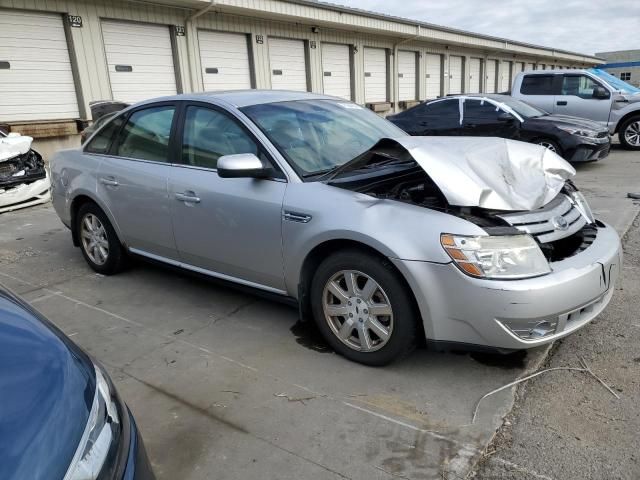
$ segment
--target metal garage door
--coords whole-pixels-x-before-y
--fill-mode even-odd
[[[426,99],[434,99],[440,96],[442,92],[442,57],[438,54],[426,54]]]
[[[499,92],[501,93],[510,90],[511,80],[511,61],[502,61],[500,67],[500,75]]]
[[[469,93],[481,93],[481,80],[482,76],[481,69],[481,59],[477,58],[471,58],[469,62]]]
[[[458,94],[463,92],[463,58],[459,56],[449,56],[449,94]]]
[[[7,10],[0,10],[0,122],[43,120],[70,119],[79,117],[77,101],[70,61],[61,15],[35,13]]]
[[[534,70],[534,64],[532,63],[526,63],[525,66],[525,71],[530,71]]]
[[[513,65],[512,80],[514,79],[517,74],[523,71],[524,71],[524,63],[522,62],[515,62]]]
[[[201,68],[204,90],[207,91],[222,90],[248,89],[252,88],[247,35],[243,34],[216,32],[200,30],[198,34]]]
[[[323,92],[328,95],[338,96],[348,100],[352,99],[350,48],[348,45],[343,45],[323,43],[321,47],[323,78]]]
[[[365,86],[365,103],[385,102],[388,100],[387,90],[387,53],[385,49],[364,47],[364,64]]]
[[[271,85],[273,89],[280,89],[302,91],[307,91],[308,88],[304,41],[300,40],[269,38],[269,57],[271,73]]]
[[[110,82],[113,99],[130,103],[154,97],[176,94],[177,90],[173,55],[168,26],[108,21],[102,21],[102,30]]]
[[[417,56],[416,52],[410,51],[398,51],[398,77],[399,99],[401,101],[417,99]]]
[[[486,65],[486,87],[485,89],[486,93],[495,93],[497,84],[497,60],[487,60]]]

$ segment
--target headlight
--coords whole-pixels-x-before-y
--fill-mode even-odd
[[[117,408],[112,397],[111,389],[100,368],[95,365],[96,381],[96,389],[92,406],[85,430],[64,480],[96,480],[104,464],[113,441],[118,435],[120,428],[120,421]]]
[[[559,129],[571,134],[589,138],[597,138],[597,132],[592,130],[572,127],[566,126],[557,126]]]
[[[488,236],[461,236],[449,234],[441,234],[441,244],[453,261],[462,271],[470,276],[491,279],[520,279],[544,275],[551,271],[547,260],[533,238],[528,235]]]
[[[593,214],[588,203],[583,194],[579,191],[576,190],[569,193],[570,199],[571,201],[578,210],[589,223],[594,223],[595,219]]]

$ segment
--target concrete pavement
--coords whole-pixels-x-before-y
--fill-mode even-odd
[[[513,391],[505,391],[484,400],[475,425],[470,425],[472,409],[481,395],[511,381],[540,362],[543,349],[512,357],[442,353],[420,350],[401,363],[376,369],[354,364],[330,352],[309,326],[299,325],[296,310],[217,283],[141,262],[119,276],[105,277],[92,273],[49,205],[0,215],[0,281],[22,295],[108,368],[143,432],[149,455],[160,479],[344,478],[367,479],[464,477],[513,405]],[[638,167],[638,154],[616,151],[604,162],[578,167],[577,184],[583,188],[598,216],[622,232],[639,208],[624,196],[638,187],[633,176]]]

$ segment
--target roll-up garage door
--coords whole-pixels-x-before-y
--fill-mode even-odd
[[[475,58],[471,58],[469,62],[469,93],[480,93],[481,89],[481,59]]]
[[[364,47],[364,64],[365,86],[365,102],[369,103],[382,102],[387,102],[387,55],[385,49]]]
[[[321,49],[323,76],[323,92],[328,95],[336,96],[351,100],[352,98],[351,73],[350,48],[348,45],[343,45],[323,43]]]
[[[453,56],[453,55],[449,57],[449,94],[459,94],[463,92],[463,58],[459,56]]]
[[[438,54],[426,54],[426,99],[434,99],[440,96],[442,92],[442,57]]]
[[[270,64],[272,89],[278,89],[304,91],[308,90],[307,71],[305,57],[305,48],[304,41],[300,40],[272,38],[269,38],[269,58]]]
[[[532,63],[526,63],[525,66],[525,71],[530,71],[534,70],[534,64]]]
[[[511,80],[511,61],[502,61],[500,67],[500,75],[499,92],[501,93],[510,90]]]
[[[77,100],[68,49],[61,15],[25,12],[10,10],[0,10],[0,123],[19,121],[70,119],[79,117]]]
[[[398,51],[398,76],[399,98],[400,101],[413,100],[417,100],[417,57],[416,52],[410,51]]]
[[[486,90],[485,88],[486,93],[495,93],[497,84],[497,60],[487,60],[486,65]]]
[[[524,70],[524,63],[520,62],[515,62],[513,65],[512,79],[515,78],[516,75]]]
[[[224,90],[248,89],[252,88],[247,36],[242,34],[199,30],[198,35],[201,67],[204,91]]]
[[[113,99],[132,103],[154,97],[176,94],[177,90],[173,55],[168,26],[110,21],[102,21],[102,30]]]

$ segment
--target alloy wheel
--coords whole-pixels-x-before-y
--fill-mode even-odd
[[[97,265],[104,265],[108,258],[109,252],[109,244],[105,227],[97,216],[91,213],[87,213],[84,217],[81,223],[81,229],[80,234],[83,248],[90,260]]]
[[[624,134],[626,142],[631,145],[635,147],[640,147],[640,120],[630,123],[626,128]]]
[[[378,350],[388,343],[391,337],[394,323],[392,306],[387,295],[380,285],[370,275],[354,270],[342,270],[337,273],[326,282],[323,294],[322,306],[325,319],[334,335],[343,343],[354,350],[362,352],[372,352]]]
[[[551,151],[555,153],[557,153],[557,149],[555,145],[553,143],[546,141],[542,141],[538,143],[540,144],[539,145],[543,146]]]

